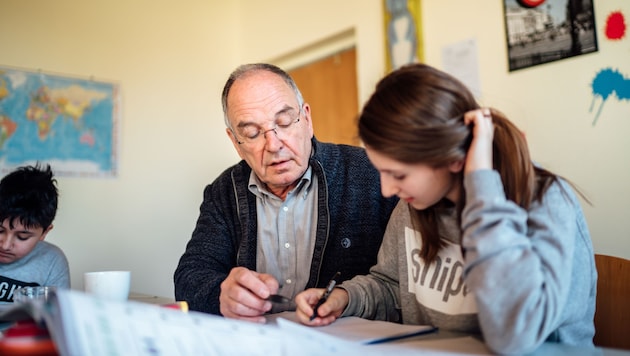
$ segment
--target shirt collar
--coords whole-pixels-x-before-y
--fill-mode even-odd
[[[248,186],[249,191],[264,201],[267,198],[272,198],[278,199],[278,197],[273,194],[267,189],[265,185],[252,170],[249,177]],[[288,193],[288,196],[296,193],[302,191],[305,198],[312,185],[312,169],[310,165],[300,179],[298,185]]]

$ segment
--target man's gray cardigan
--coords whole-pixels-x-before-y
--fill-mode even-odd
[[[313,138],[313,154],[309,161],[319,185],[316,239],[307,287],[323,287],[337,271],[341,272],[341,280],[349,279],[358,274],[366,274],[371,266],[375,264],[377,255],[389,217],[398,200],[394,198],[384,199],[381,194],[379,174],[371,164],[362,148],[320,142]],[[179,301],[187,301],[191,310],[219,314],[220,283],[226,278],[232,268],[242,266],[252,270],[256,269],[257,240],[256,197],[247,189],[251,169],[244,160],[226,170],[212,183],[206,186],[196,227],[174,274],[175,298]]]

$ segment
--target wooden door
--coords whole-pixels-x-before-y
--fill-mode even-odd
[[[315,136],[320,141],[346,144],[359,146],[357,132],[357,118],[359,110],[358,103],[356,66],[356,52],[355,47],[342,51],[325,58],[294,69],[289,72],[302,92],[305,102],[310,104]]]
[[[626,350],[630,350],[630,305],[628,302],[630,299],[630,260],[624,258],[611,256],[600,254],[595,254],[595,261],[598,274],[596,300],[596,309],[594,318],[595,334],[593,341],[596,346],[613,348]]]

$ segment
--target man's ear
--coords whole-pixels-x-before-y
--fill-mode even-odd
[[[241,159],[244,159],[242,154],[241,153],[241,146],[238,142],[238,140],[234,134],[234,133],[230,128],[226,128],[226,132],[238,154]]]
[[[51,224],[47,229],[43,231],[42,235],[40,236],[39,241],[43,241],[47,235],[48,232],[52,230],[54,226]]]
[[[465,163],[465,159],[459,159],[461,160],[454,161],[449,164],[449,170],[453,173],[460,173],[463,169]]]
[[[314,135],[314,131],[313,126],[310,109],[310,105],[309,104],[305,102],[302,107],[303,114],[303,119],[306,123],[308,127],[309,132],[309,136],[307,137],[312,138]]]

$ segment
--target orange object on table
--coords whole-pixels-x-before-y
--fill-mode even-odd
[[[12,355],[19,356],[23,355],[36,356],[57,356],[58,354],[55,345],[50,336],[47,329],[39,326],[32,320],[26,320],[17,322],[5,330],[0,338],[0,355]]]
[[[172,309],[180,310],[184,312],[188,312],[189,309],[188,304],[186,301],[178,301],[173,303],[161,304],[160,306],[167,308]]]

